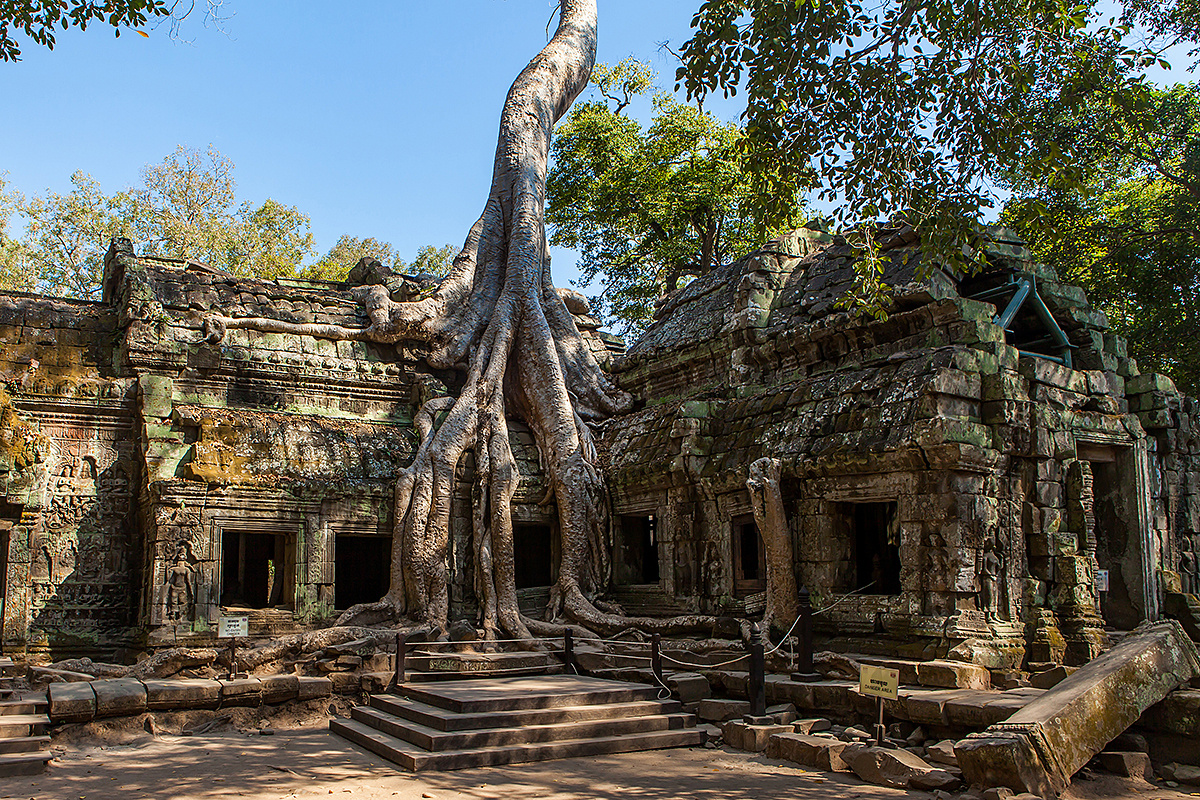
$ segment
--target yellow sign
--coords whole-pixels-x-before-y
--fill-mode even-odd
[[[898,699],[899,673],[898,669],[893,669],[863,665],[860,672],[860,692],[865,695],[885,698],[894,700]]]

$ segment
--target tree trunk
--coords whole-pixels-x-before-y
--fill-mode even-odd
[[[766,578],[767,582],[765,622],[771,622],[785,630],[794,623],[799,613],[797,584],[795,576],[792,545],[784,509],[780,486],[781,464],[778,459],[760,458],[750,465],[747,486],[751,496],[755,519],[765,547]]]
[[[590,600],[608,585],[610,543],[606,494],[587,422],[629,408],[631,398],[613,386],[592,357],[551,279],[544,226],[544,194],[551,135],[555,124],[586,85],[596,56],[596,0],[561,0],[558,32],[515,80],[503,109],[490,194],[449,274],[431,296],[415,302],[394,302],[382,285],[358,290],[372,324],[364,329],[225,318],[209,320],[210,339],[219,339],[226,327],[243,327],[390,343],[419,339],[430,344],[427,360],[433,367],[463,369],[467,380],[458,397],[430,400],[415,417],[421,442],[412,465],[398,477],[395,494],[396,541],[390,590],[381,601],[352,608],[337,621],[340,625],[408,614],[445,635],[449,610],[447,559],[455,469],[465,451],[474,452],[477,480],[472,524],[476,590],[485,634],[492,639],[501,631],[519,639],[531,635],[517,607],[510,503],[520,477],[509,445],[507,418],[521,418],[533,431],[557,508],[562,541],[558,580],[552,592],[551,619],[564,614],[593,630],[614,631],[634,626],[662,631],[707,629],[713,623],[709,617],[685,617],[672,620],[631,620],[598,611]]]

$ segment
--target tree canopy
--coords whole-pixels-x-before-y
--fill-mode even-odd
[[[1038,259],[1055,267],[1063,278],[1084,287],[1095,305],[1105,311],[1115,331],[1127,337],[1130,351],[1141,367],[1170,375],[1181,389],[1194,395],[1200,393],[1200,352],[1187,344],[1200,340],[1200,88],[1194,84],[1147,92],[1135,106],[1114,108],[1110,103],[1085,103],[1047,122],[1047,128],[1062,128],[1071,138],[1085,138],[1106,131],[1076,164],[1082,178],[1079,184],[1067,187],[1038,183],[1019,173],[1013,177],[1018,193],[1007,205],[1001,218],[1028,239]],[[1099,116],[1118,116],[1123,122],[1117,126],[1093,122]]]
[[[0,4],[0,61],[15,61],[20,59],[21,51],[18,41],[12,37],[17,31],[35,43],[52,50],[55,46],[57,29],[67,30],[73,26],[84,30],[92,23],[110,26],[118,37],[123,28],[140,28],[157,18],[170,15],[176,4],[165,0],[106,0],[100,3],[92,0],[6,0]]]
[[[603,287],[596,300],[597,310],[619,322],[627,332],[640,330],[651,320],[656,299],[689,278],[701,275],[763,244],[774,230],[752,202],[752,185],[743,167],[740,128],[660,92],[653,96],[653,117],[648,129],[623,113],[634,97],[652,90],[653,74],[647,65],[628,59],[615,66],[597,65],[591,84],[604,101],[578,103],[557,131],[552,150],[554,164],[547,180],[547,221],[551,227],[550,243],[580,250],[581,285],[587,286],[600,277]],[[800,212],[794,193],[791,208],[774,222],[794,225]]]
[[[124,29],[132,29],[145,38],[149,35],[141,29],[169,22],[172,38],[177,34],[180,23],[196,12],[197,0],[80,0],[0,0],[0,61],[19,61],[22,54],[20,42],[13,36],[23,36],[36,45],[54,50],[58,30],[67,31],[74,27],[84,31],[92,24],[109,27],[118,38]],[[205,24],[222,22],[221,6],[224,0],[204,0]]]
[[[306,266],[315,253],[308,215],[270,198],[258,204],[237,199],[233,162],[212,147],[202,151],[179,147],[162,161],[143,170],[141,184],[108,195],[91,176],[79,170],[71,176],[71,191],[26,197],[0,183],[0,287],[82,298],[99,297],[104,256],[113,237],[130,238],[141,255],[190,258],[241,277],[273,278],[282,276],[340,280],[363,255],[374,257],[400,271],[407,267],[389,242],[343,236],[326,255]],[[410,269],[440,275],[447,271],[453,248],[425,246]],[[15,217],[23,220],[23,233],[17,238],[8,228]]]
[[[314,263],[303,268],[300,272],[300,277],[311,280],[322,280],[339,281],[345,279],[350,269],[363,258],[371,258],[389,267],[396,272],[431,275],[439,277],[446,275],[459,248],[449,244],[438,247],[431,245],[422,246],[411,263],[405,261],[391,244],[371,237],[361,238],[343,234],[329,251]]]
[[[1077,4],[1048,0],[990,0],[965,6],[956,0],[821,3],[790,0],[705,0],[693,20],[694,37],[683,46],[677,79],[694,98],[713,92],[746,94],[746,159],[755,180],[757,203],[779,215],[797,186],[810,187],[833,205],[834,223],[846,228],[863,221],[903,218],[917,227],[927,248],[942,262],[971,267],[963,249],[979,231],[979,221],[995,204],[1015,164],[1041,184],[1064,187],[1082,185],[1077,163],[1097,137],[1115,137],[1122,123],[1115,117],[1097,116],[1094,121],[1108,126],[1083,137],[1048,137],[1045,125],[1079,103],[1096,100],[1113,107],[1127,106],[1148,91],[1146,73],[1174,43],[1195,40],[1200,15],[1194,3],[1165,0],[1130,0],[1115,6],[1092,0]],[[861,275],[863,304],[879,307],[887,293],[877,274]]]

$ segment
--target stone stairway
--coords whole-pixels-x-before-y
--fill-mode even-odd
[[[405,660],[405,682],[420,682],[490,677],[507,677],[542,674],[560,674],[565,671],[562,662],[551,653],[536,651],[501,652],[495,653],[443,652],[432,649],[418,649],[407,653]]]
[[[355,707],[350,720],[332,720],[331,731],[409,770],[451,770],[563,758],[699,745],[707,738],[690,714],[682,713],[679,702],[660,700],[658,688],[570,674],[461,680],[401,686],[397,694],[373,695],[369,706]]]
[[[10,659],[0,657],[0,777],[37,774],[43,772],[52,755],[49,751],[50,736],[45,733],[50,723],[47,713],[48,704],[44,695],[21,698],[17,697],[10,684],[10,677],[16,667]]]

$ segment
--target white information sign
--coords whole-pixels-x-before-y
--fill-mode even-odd
[[[860,671],[860,692],[865,695],[894,700],[898,699],[899,673],[898,669],[893,669],[863,665]]]
[[[225,638],[248,637],[248,616],[233,616],[221,615],[219,621],[218,638]]]
[[[1095,583],[1097,591],[1102,592],[1109,592],[1109,579],[1110,575],[1109,570],[1096,570]]]

